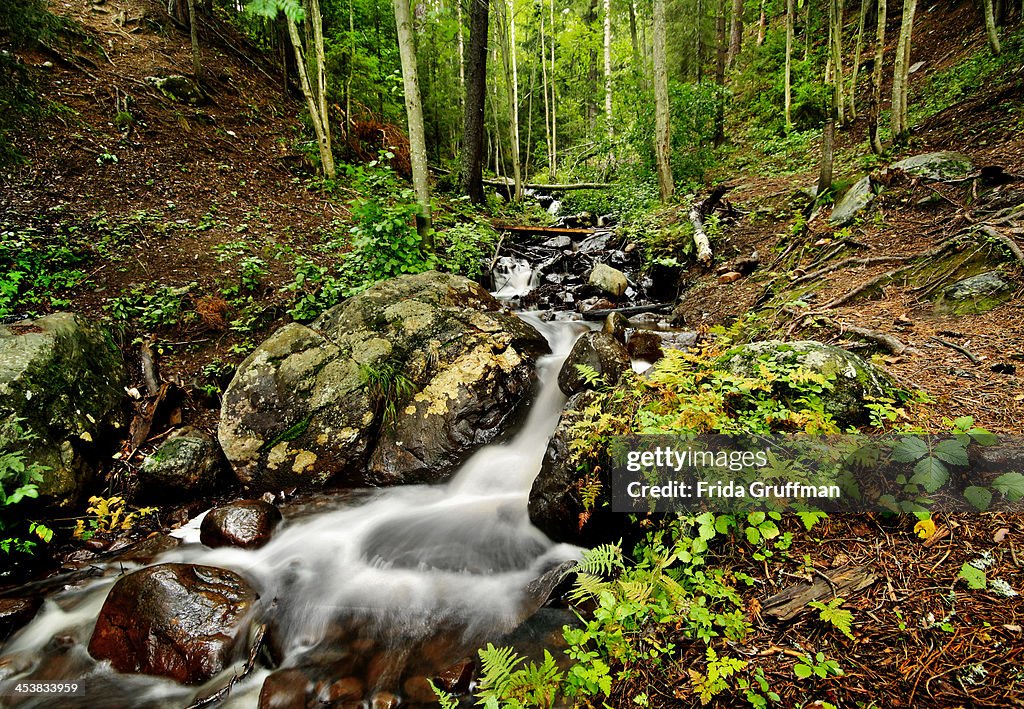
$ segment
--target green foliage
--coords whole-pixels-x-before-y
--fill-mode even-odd
[[[40,232],[31,228],[19,228],[4,224],[0,233],[0,318],[11,315],[16,309],[37,306],[64,307],[69,303],[63,296],[65,292],[85,281],[87,276],[80,268],[89,258],[72,239],[71,235],[61,234],[55,238],[47,238]]]
[[[497,648],[490,644],[484,649],[478,650],[481,661],[481,672],[477,690],[478,704],[490,709],[523,709],[530,708],[547,709],[554,706],[563,676],[550,653],[545,649],[543,662],[538,665],[532,662],[524,664],[524,659],[508,647]]]
[[[32,439],[16,424],[14,430],[10,432],[13,439],[0,446],[0,550],[8,554],[12,552],[25,554],[32,553],[38,541],[49,542],[52,538],[53,532],[46,526],[33,521],[26,520],[22,511],[24,501],[39,497],[39,485],[43,480],[43,474],[48,468],[33,461],[28,461],[24,450],[14,448],[17,441],[27,442]]]
[[[809,607],[819,610],[819,619],[833,626],[851,640],[855,639],[852,632],[853,617],[852,612],[840,608],[844,602],[843,598],[837,597],[826,603],[819,601],[813,601],[807,604]]]
[[[190,319],[195,313],[183,313],[184,301],[192,285],[183,287],[162,286],[151,292],[144,286],[135,286],[126,294],[109,300],[104,306],[113,320],[146,328],[171,327],[186,318]]]
[[[841,676],[844,674],[837,661],[826,658],[823,652],[818,652],[813,655],[807,654],[794,665],[794,675],[799,679],[815,678],[824,679],[830,675]]]
[[[968,588],[975,590],[984,590],[988,584],[987,576],[984,570],[978,568],[969,562],[965,562],[962,566],[957,578],[964,581]]]
[[[416,389],[412,381],[399,369],[399,365],[391,360],[382,360],[373,364],[360,365],[360,376],[372,400],[376,402],[382,416],[382,427],[386,429],[393,425],[397,419],[398,410],[412,395]]]
[[[482,275],[494,253],[499,239],[497,232],[486,224],[473,222],[460,222],[437,234],[437,246],[440,269],[471,278],[476,278]]]

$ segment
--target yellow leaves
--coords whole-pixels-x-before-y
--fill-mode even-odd
[[[78,520],[73,534],[76,538],[85,539],[97,533],[110,533],[129,530],[144,517],[154,514],[159,510],[155,507],[146,507],[132,510],[121,496],[106,498],[92,495],[89,499],[89,505],[86,511],[92,517]]]
[[[932,537],[936,531],[936,524],[930,517],[918,521],[914,527],[914,532],[919,539],[926,540]]]

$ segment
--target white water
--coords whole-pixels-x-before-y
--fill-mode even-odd
[[[527,497],[565,400],[557,385],[558,371],[571,346],[587,325],[569,322],[546,323],[528,313],[522,316],[546,336],[554,353],[538,360],[539,391],[520,430],[508,442],[489,445],[472,455],[446,485],[404,486],[381,490],[361,504],[304,518],[284,525],[269,544],[260,550],[210,549],[192,542],[162,555],[152,563],[183,562],[231,568],[251,581],[265,603],[277,598],[277,607],[270,611],[277,637],[283,638],[284,667],[302,662],[304,653],[324,647],[340,625],[357,621],[361,628],[372,628],[380,645],[396,655],[415,653],[441,636],[454,635],[461,653],[485,639],[494,639],[518,625],[532,608],[522,592],[526,585],[553,565],[577,555],[577,548],[553,544],[528,522]],[[187,706],[197,691],[160,678],[115,674],[106,663],[94,664],[85,653],[97,614],[114,579],[109,577],[49,599],[37,618],[2,649],[0,679],[38,678],[80,680],[87,693],[59,701],[62,707]],[[227,707],[255,707],[266,671],[259,671],[233,689]],[[52,640],[60,635],[76,642],[57,662]],[[224,686],[237,666],[208,682],[199,694]],[[54,706],[52,698],[39,697],[18,706]],[[403,669],[397,666],[389,679],[396,679]]]
[[[508,256],[503,256],[498,259],[492,272],[494,280],[495,291],[494,295],[499,298],[507,300],[525,295],[535,288],[539,282],[539,273],[535,272],[531,264],[525,259]]]

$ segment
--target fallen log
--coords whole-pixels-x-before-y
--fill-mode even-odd
[[[605,319],[609,315],[613,313],[618,313],[628,318],[634,315],[651,312],[657,312],[662,311],[672,306],[671,302],[652,304],[609,309],[596,309],[580,313],[585,321],[600,321]]]
[[[828,572],[817,572],[813,582],[802,582],[789,587],[762,602],[762,614],[780,621],[789,621],[807,609],[807,603],[828,598],[842,597],[847,600],[853,594],[870,586],[877,580],[877,576],[865,566],[845,568]]]
[[[706,199],[694,204],[689,214],[689,218],[693,226],[694,232],[694,242],[696,249],[696,260],[703,265],[710,265],[713,257],[709,239],[704,229],[704,220],[715,208],[725,193],[727,188],[721,186],[716,188]]]
[[[597,190],[612,189],[620,186],[614,183],[554,183],[550,184],[530,183],[522,183],[521,188],[536,190],[547,192],[582,190],[593,189]],[[489,178],[485,178],[481,181],[486,185],[514,188],[514,182],[507,180]]]
[[[526,234],[567,234],[588,235],[593,233],[596,230],[592,228],[576,228],[523,225],[509,225],[497,224],[492,227],[499,232],[506,232]]]

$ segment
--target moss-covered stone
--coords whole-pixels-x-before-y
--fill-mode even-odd
[[[166,495],[182,497],[195,497],[208,492],[214,487],[222,462],[217,444],[208,434],[191,427],[185,427],[168,439],[150,456],[144,461],[139,470],[140,496],[150,499],[159,499]]]
[[[997,271],[987,271],[957,281],[943,290],[937,302],[938,310],[958,315],[977,314],[987,312],[1011,299],[1014,289],[1013,284]]]
[[[37,320],[0,327],[0,447],[25,450],[29,459],[49,467],[40,486],[41,499],[49,505],[72,506],[95,471],[100,450],[113,431],[126,425],[124,389],[126,374],[121,355],[106,332],[73,313],[56,313]]]
[[[351,484],[380,484],[443,479],[467,450],[493,440],[516,405],[530,389],[534,358],[546,349],[546,342],[536,330],[502,308],[480,285],[458,276],[431,272],[384,281],[325,313],[309,326],[290,324],[276,332],[244,361],[225,394],[218,437],[240,481],[257,489],[321,485],[333,477]]]
[[[734,347],[719,357],[718,364],[734,373],[746,376],[757,376],[759,363],[766,363],[774,372],[800,367],[825,376],[832,384],[832,389],[821,394],[824,411],[840,426],[857,426],[869,423],[869,410],[864,406],[872,398],[896,398],[898,387],[892,378],[873,364],[844,349],[813,341],[761,341]],[[784,399],[788,394],[780,387],[777,394]]]

